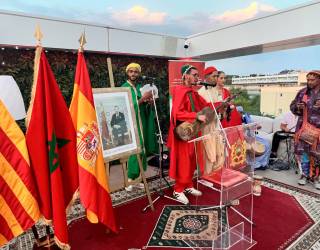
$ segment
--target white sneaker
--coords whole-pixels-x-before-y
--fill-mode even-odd
[[[320,184],[319,180],[315,180],[314,183],[314,187],[319,190],[320,190]]]
[[[175,192],[174,190],[173,195],[173,197],[182,203],[186,205],[189,204],[189,200],[188,199],[183,192]]]
[[[202,194],[202,192],[192,187],[193,188],[186,188],[184,191],[184,193],[189,194],[196,196],[201,196]]]
[[[306,185],[307,181],[307,178],[303,175],[302,175],[298,182],[299,185]]]
[[[125,187],[125,190],[129,192],[133,191],[133,188],[144,189],[144,184],[142,183],[136,183],[134,184],[130,184],[129,186]]]
[[[145,187],[144,188],[144,183],[138,183],[133,185],[135,186],[135,187],[139,189],[144,189]]]

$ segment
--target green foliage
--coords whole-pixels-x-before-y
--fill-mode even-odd
[[[230,90],[232,94],[238,94],[238,96],[234,101],[235,105],[238,106],[242,106],[245,112],[255,115],[261,115],[260,110],[260,95],[256,95],[250,96],[246,90],[238,88],[233,88],[233,86]]]
[[[163,58],[116,55],[110,55],[101,53],[85,52],[85,56],[92,86],[93,88],[110,87],[107,63],[107,57],[111,57],[114,78],[116,86],[121,86],[126,80],[125,68],[130,62],[135,62],[141,65],[143,74],[157,77],[156,84],[159,90],[160,97],[158,101],[158,111],[160,122],[162,126],[163,132],[167,131],[169,124],[168,85],[168,68],[168,60]],[[12,75],[18,84],[23,97],[26,109],[28,108],[30,100],[33,77],[34,49],[21,49],[17,50],[12,48],[5,48],[5,50],[0,50],[0,75]],[[68,106],[69,106],[72,97],[76,65],[77,61],[77,51],[46,50],[48,61],[53,71],[62,93]]]

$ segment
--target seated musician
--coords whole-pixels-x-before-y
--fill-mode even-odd
[[[271,146],[269,142],[267,140],[263,138],[258,135],[256,135],[256,145],[254,146],[255,154],[255,162],[254,166],[255,170],[264,170],[268,167],[269,159],[271,151]],[[252,118],[251,118],[250,114],[244,112],[243,107],[238,105],[237,110],[242,114],[243,122],[244,124],[248,124],[253,122]],[[258,124],[258,128],[262,128]]]
[[[196,166],[196,156],[194,143],[188,143],[187,141],[181,140],[175,131],[176,131],[177,126],[185,121],[194,122],[197,120],[201,123],[205,123],[207,119],[205,115],[198,113],[209,104],[198,94],[198,92],[191,86],[198,82],[199,72],[193,65],[185,65],[181,67],[182,79],[182,84],[176,85],[171,89],[172,99],[172,106],[168,142],[168,147],[170,150],[170,163],[169,176],[175,180],[173,196],[178,200],[184,204],[188,204],[189,200],[185,194],[190,194],[196,196],[202,195],[201,191],[194,188],[192,180]]]
[[[297,120],[298,122],[298,117],[294,115],[291,111],[290,111],[285,114],[281,123],[280,126],[281,131],[276,131],[273,137],[272,144],[271,154],[270,158],[277,158],[277,152],[279,145],[280,141],[285,139],[288,138],[288,134],[294,134],[296,128]]]

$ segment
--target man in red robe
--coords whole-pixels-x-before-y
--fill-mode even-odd
[[[170,124],[168,142],[168,146],[170,150],[170,163],[169,176],[176,181],[174,188],[173,196],[178,200],[184,204],[188,204],[190,202],[184,193],[198,196],[202,195],[201,191],[194,189],[192,179],[197,164],[194,143],[189,143],[178,138],[174,132],[174,128],[185,121],[193,123],[196,119],[202,122],[206,122],[206,116],[196,114],[209,104],[201,97],[199,95],[196,89],[192,85],[198,82],[199,72],[193,65],[184,65],[181,70],[183,82],[181,85],[177,85],[173,87],[171,92],[172,96],[172,108],[170,120]]]

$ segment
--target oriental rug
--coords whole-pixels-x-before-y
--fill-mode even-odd
[[[156,226],[149,240],[148,246],[173,247],[211,247],[213,239],[216,239],[222,230],[221,225],[226,225],[226,213],[225,209],[220,210],[219,208],[215,208],[206,210],[199,210],[205,207],[182,206],[165,206],[160,216]]]
[[[259,224],[254,230],[254,238],[259,243],[252,249],[292,249],[296,250],[305,249],[310,249],[315,250],[320,249],[320,195],[268,179],[265,179],[263,183],[262,197],[255,197],[254,202],[255,205],[254,216],[256,220],[260,220]],[[112,194],[112,199],[118,218],[119,223],[125,225],[125,221],[131,219],[135,219],[131,228],[121,228],[119,236],[123,235],[125,237],[119,239],[120,242],[128,241],[126,246],[121,246],[117,240],[118,236],[111,237],[115,247],[108,248],[110,245],[106,235],[102,235],[101,240],[107,243],[102,249],[128,249],[133,246],[139,249],[146,249],[149,238],[152,234],[163,207],[169,205],[176,205],[175,201],[172,203],[163,200],[155,204],[157,211],[144,215],[140,215],[141,207],[147,204],[144,191],[136,189],[131,193],[121,190]],[[77,245],[72,248],[77,250],[86,249],[99,249],[95,243],[91,247],[84,245],[81,249],[82,240],[88,240],[90,243],[90,236],[94,238],[90,232],[96,232],[92,224],[86,222],[84,210],[78,200],[73,206],[68,216],[68,220],[72,243]],[[28,231],[16,238],[0,249],[3,250],[25,250],[32,249],[34,238],[31,230]],[[45,228],[40,224],[36,224],[40,238],[45,234]],[[151,190],[158,187],[158,180],[154,179],[149,181],[149,186]],[[137,228],[140,230],[141,225],[146,234],[139,240]],[[291,204],[289,208],[284,208],[288,202]],[[300,220],[299,224],[296,217],[299,213]],[[79,236],[79,229],[85,230]],[[292,228],[294,221],[296,229]],[[136,209],[130,211],[132,207]],[[270,225],[267,229],[265,225]],[[289,216],[290,211],[293,213]]]

